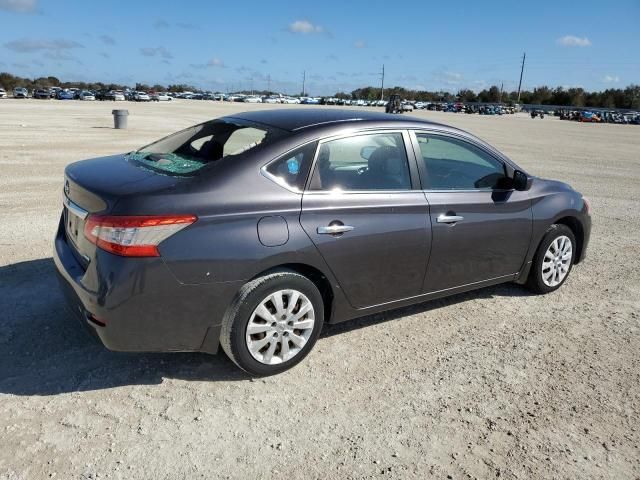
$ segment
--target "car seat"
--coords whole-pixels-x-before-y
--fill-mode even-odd
[[[411,188],[407,167],[406,156],[402,154],[401,150],[395,146],[381,146],[372,152],[368,160],[368,170],[363,176],[361,188],[366,189],[383,189],[402,190]]]

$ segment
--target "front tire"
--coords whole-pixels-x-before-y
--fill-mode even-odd
[[[304,276],[289,270],[283,270],[263,276],[249,282],[243,286],[224,317],[221,331],[220,344],[227,355],[237,366],[254,376],[266,376],[280,373],[291,368],[303,360],[313,347],[321,331],[324,317],[324,306],[322,296],[314,283]]]
[[[540,294],[549,293],[561,287],[568,277],[574,262],[576,251],[576,242],[574,234],[568,226],[560,224],[553,224],[546,232],[537,250],[533,260],[527,283],[527,287],[532,291]]]

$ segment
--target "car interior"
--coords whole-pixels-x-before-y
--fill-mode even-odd
[[[403,144],[390,136],[377,136],[371,135],[367,144],[360,148],[361,142],[357,140],[348,146],[344,140],[329,142],[322,144],[318,153],[314,178],[311,185],[312,190],[411,190],[411,184],[406,153]]]

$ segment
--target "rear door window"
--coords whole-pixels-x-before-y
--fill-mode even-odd
[[[401,132],[357,135],[324,142],[320,146],[312,179],[310,189],[323,191],[338,190],[352,191],[371,190],[411,190],[411,185],[408,161],[404,143]]]

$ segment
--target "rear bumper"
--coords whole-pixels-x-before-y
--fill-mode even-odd
[[[63,293],[70,308],[81,323],[109,349],[116,351],[198,351],[213,353],[217,351],[221,321],[228,305],[241,285],[237,282],[218,283],[203,285],[187,285],[179,283],[160,258],[128,258],[120,257],[98,249],[85,271],[77,261],[66,239],[62,221],[55,238],[53,256]]]

